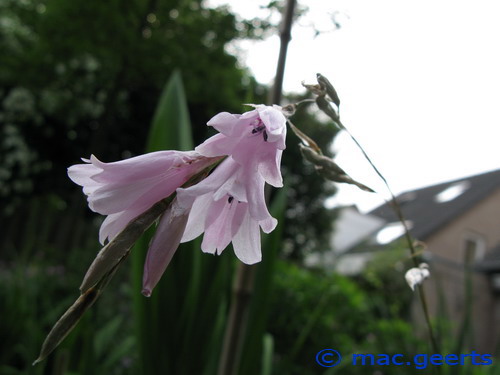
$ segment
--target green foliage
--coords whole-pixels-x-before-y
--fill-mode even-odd
[[[174,149],[183,150],[189,150],[193,149],[192,133],[191,126],[182,79],[179,70],[174,73],[165,87],[159,101],[153,120],[151,129],[148,138],[146,150],[149,152]]]
[[[289,263],[279,262],[277,270],[277,277],[272,299],[273,303],[270,319],[272,323],[269,327],[269,332],[273,335],[275,343],[275,365],[274,374],[316,374],[321,372],[314,359],[317,352],[325,348],[345,348],[345,350],[354,350],[356,344],[366,336],[366,324],[369,311],[364,299],[365,295],[356,285],[345,278],[335,275],[328,275],[312,272]]]
[[[97,235],[97,226],[82,215],[84,204],[77,204],[67,207],[54,197],[50,196],[43,198],[35,198],[28,202],[31,216],[20,225],[15,223],[3,223],[9,234],[9,240],[2,243],[2,261],[0,265],[0,317],[0,374],[26,374],[30,375],[74,373],[81,374],[118,374],[124,372],[132,350],[133,338],[126,328],[127,306],[125,297],[127,293],[121,286],[122,278],[109,286],[113,293],[107,293],[102,304],[98,302],[73,333],[65,340],[60,349],[45,361],[35,367],[31,366],[46,335],[54,323],[75,298],[83,275],[82,264],[90,264],[91,259],[98,249],[95,239]],[[114,305],[114,311],[102,307]]]
[[[372,303],[376,310],[377,317],[389,319],[393,317],[409,317],[411,304],[413,296],[409,291],[409,287],[404,278],[404,273],[410,268],[415,266],[409,257],[410,254],[405,242],[402,240],[374,251],[374,256],[367,264],[362,274],[355,278],[359,285],[369,293],[373,293]],[[379,290],[384,290],[384,293],[380,293]]]

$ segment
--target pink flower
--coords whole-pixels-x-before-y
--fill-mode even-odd
[[[92,210],[107,216],[100,229],[100,242],[111,240],[126,227],[129,222],[147,210],[156,203],[177,191],[176,197],[161,218],[149,249],[144,267],[143,284],[143,294],[149,296],[171,260],[180,242],[190,241],[203,233],[202,251],[218,255],[232,242],[237,257],[247,265],[261,261],[260,229],[269,234],[276,226],[278,221],[269,214],[265,201],[264,188],[266,182],[276,187],[283,185],[280,167],[282,153],[285,148],[286,120],[279,107],[256,106],[253,110],[240,115],[221,113],[212,118],[208,123],[220,132],[190,152],[170,151],[156,152],[112,163],[103,163],[93,156],[84,164],[74,165],[68,169],[68,175],[76,183],[82,186]],[[212,174],[197,184],[187,188],[181,188],[191,177],[226,156],[228,157],[215,168]]]
[[[259,226],[266,233],[272,232],[277,224],[276,219],[272,218],[267,209],[264,193],[265,182],[277,187],[283,186],[280,165],[282,153],[285,148],[286,126],[286,119],[280,108],[260,105],[255,110],[239,115],[220,113],[207,123],[221,132],[197,147],[196,151],[208,157],[229,155],[208,178],[194,186],[184,189],[177,189],[180,206],[188,207],[193,206],[182,241],[188,241],[205,232],[201,248],[204,252],[220,254],[231,240],[237,256],[243,263],[252,264],[261,261]]]
[[[220,113],[207,123],[221,132],[199,145],[195,150],[206,157],[229,156],[207,178],[195,185],[185,189],[178,188],[174,208],[166,212],[158,229],[162,235],[156,235],[148,253],[144,271],[143,286],[143,294],[149,295],[164,271],[179,242],[187,242],[204,233],[201,249],[206,253],[219,254],[232,242],[236,256],[245,264],[253,264],[261,261],[260,228],[268,234],[277,226],[277,221],[269,213],[265,202],[264,191],[265,181],[278,188],[283,185],[280,166],[282,152],[285,147],[286,127],[286,119],[278,107],[257,106],[255,110],[239,115]]]
[[[83,191],[87,196],[89,207],[94,211],[107,216],[101,226],[99,236],[102,245],[107,240],[111,240],[124,229],[127,224],[159,201],[171,195],[175,190],[186,182],[194,175],[215,162],[218,158],[207,158],[194,151],[185,152],[175,151],[159,151],[111,163],[103,163],[92,155],[90,159],[81,159],[87,164],[78,164],[68,168],[68,176],[77,184],[83,186]]]
[[[258,173],[266,182],[278,188],[283,186],[280,168],[282,152],[285,148],[286,128],[286,119],[279,106],[268,106],[258,105],[255,110],[247,112],[241,115],[224,112],[213,117],[207,124],[221,132],[210,138],[194,150],[205,156],[210,157],[228,155],[249,173]]]
[[[246,185],[249,176],[244,169],[229,157],[207,178],[198,184],[189,188],[177,190],[177,195],[180,206],[191,210],[184,235],[180,242],[187,242],[197,237],[204,232],[201,248],[206,253],[219,254],[232,242],[236,256],[243,262],[247,264],[253,264],[261,261],[260,240],[260,227],[264,232],[269,233],[276,227],[277,221],[269,213],[266,206],[264,196],[264,178],[254,175],[251,186]]]

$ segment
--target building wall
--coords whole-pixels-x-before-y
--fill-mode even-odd
[[[425,241],[432,256],[430,263],[431,271],[431,278],[425,287],[428,301],[432,315],[438,315],[445,316],[455,335],[459,333],[468,309],[471,309],[470,331],[473,338],[473,345],[469,349],[491,354],[500,344],[500,328],[498,318],[499,297],[494,295],[488,279],[484,274],[472,271],[466,271],[465,263],[466,253],[466,239],[475,241],[478,246],[476,253],[476,260],[481,259],[487,252],[500,243],[500,188],[498,190],[464,214],[458,217]],[[471,282],[470,297],[467,297],[467,275],[471,275]],[[470,337],[465,341],[471,343]]]

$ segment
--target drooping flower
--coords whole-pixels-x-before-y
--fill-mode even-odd
[[[286,128],[286,119],[282,112],[280,107],[257,105],[255,110],[247,112],[241,115],[224,112],[213,117],[207,124],[220,132],[220,133],[210,138],[194,149],[204,156],[211,157],[226,155],[230,155],[232,159],[248,172],[255,174],[257,172],[268,183],[276,187],[283,187],[280,165],[282,153],[285,148]]]
[[[204,233],[201,249],[206,253],[219,254],[232,242],[236,256],[245,264],[253,264],[261,261],[260,229],[267,233],[271,232],[277,226],[277,221],[269,213],[265,201],[264,190],[265,182],[279,188],[283,184],[280,169],[281,156],[285,146],[286,120],[279,107],[257,106],[255,110],[240,115],[220,113],[207,123],[221,132],[200,145],[194,150],[207,157],[229,156],[206,178],[197,184],[190,187],[177,189],[175,208],[167,212],[161,220],[171,224],[163,227],[164,231],[150,247],[144,269],[143,286],[143,294],[149,295],[164,271],[178,243],[189,241]],[[169,255],[162,252],[162,247]],[[181,230],[184,234],[179,237]]]
[[[177,151],[158,151],[120,161],[108,163],[100,162],[93,154],[90,159],[81,159],[86,163],[71,166],[68,170],[69,177],[77,184],[83,186],[83,191],[87,196],[89,206],[93,211],[107,216],[100,228],[99,239],[102,245],[107,240],[111,240],[126,227],[129,222],[158,202],[174,193],[176,189],[184,184],[194,175],[215,162],[218,158],[206,157],[194,151],[185,152]]]
[[[240,115],[225,113],[221,113],[212,118],[208,123],[220,132],[197,147],[196,151],[208,157],[226,155],[230,156],[221,163],[211,176],[196,185],[186,189],[178,189],[178,198],[181,206],[188,207],[192,204],[197,210],[192,210],[182,242],[188,241],[205,232],[202,244],[202,251],[220,254],[232,240],[237,257],[245,263],[252,264],[261,260],[259,226],[268,234],[276,227],[277,222],[268,212],[265,200],[264,190],[265,182],[278,188],[283,185],[280,167],[282,153],[285,148],[286,126],[286,119],[280,107],[259,105],[253,110]]]
[[[276,227],[277,221],[269,213],[265,202],[264,189],[265,182],[277,187],[283,186],[280,168],[281,155],[285,147],[286,119],[278,108],[259,105],[255,110],[239,115],[220,113],[207,123],[221,132],[206,141],[195,149],[198,153],[210,157],[229,155],[209,177],[197,184],[186,189],[177,189],[177,196],[181,207],[192,208],[182,242],[188,241],[205,232],[202,244],[202,251],[220,254],[232,240],[236,254],[241,261],[248,264],[259,262],[261,260],[259,226],[268,234]]]
[[[177,192],[176,197],[161,217],[146,258],[143,279],[143,294],[149,295],[168,265],[180,242],[186,242],[204,233],[201,249],[206,253],[219,254],[232,242],[237,257],[247,265],[261,261],[260,229],[269,234],[277,225],[276,219],[271,216],[266,205],[264,193],[265,182],[278,188],[283,185],[280,167],[282,153],[285,148],[286,119],[279,107],[255,106],[254,110],[241,114],[220,113],[207,122],[220,132],[189,152],[171,151],[154,152],[125,160],[111,163],[103,163],[93,156],[83,164],[74,165],[68,169],[68,175],[76,183],[82,186],[92,210],[107,216],[100,229],[100,242],[111,241],[135,218],[163,199]],[[207,178],[190,187],[181,188],[189,179],[223,158],[225,158]]]

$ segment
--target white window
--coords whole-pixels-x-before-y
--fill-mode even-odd
[[[481,260],[484,256],[486,248],[486,243],[484,237],[476,233],[467,233],[464,237],[462,246],[463,252],[463,259],[464,263],[473,262]]]
[[[451,201],[463,194],[470,186],[470,182],[466,180],[453,184],[442,191],[435,196],[435,200],[439,203],[443,203]]]
[[[388,244],[402,236],[405,232],[404,225],[400,222],[394,222],[386,225],[381,229],[377,233],[375,237],[377,243],[381,245]],[[411,221],[406,221],[406,225],[410,230],[412,226]]]

